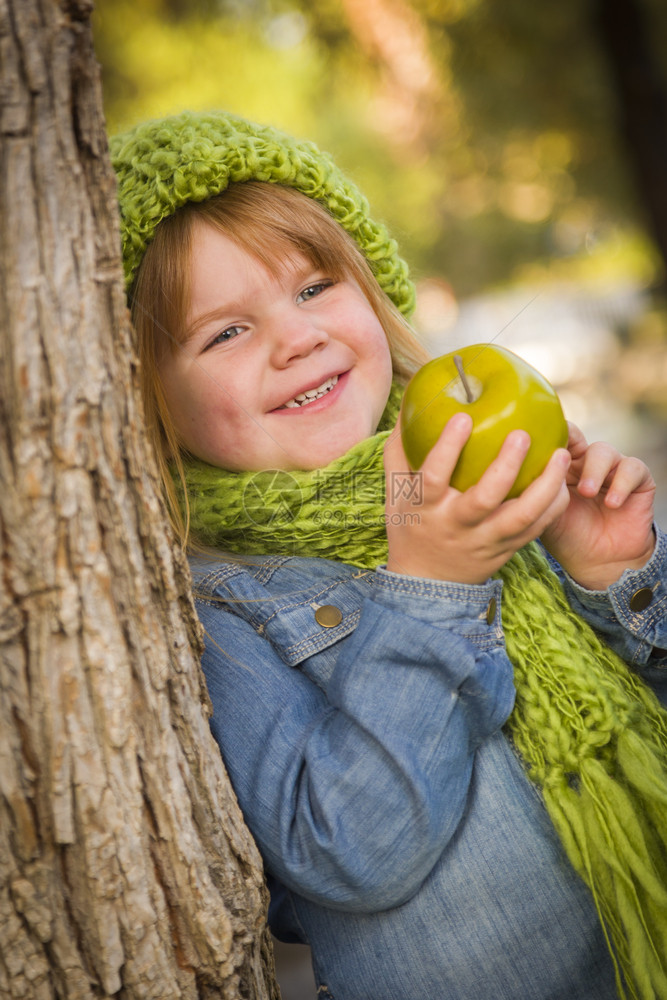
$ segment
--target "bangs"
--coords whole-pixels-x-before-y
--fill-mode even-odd
[[[216,229],[259,262],[275,277],[293,268],[297,254],[304,257],[317,269],[326,271],[337,280],[352,272],[369,271],[364,257],[353,238],[333,219],[322,205],[291,188],[264,182],[247,182],[232,185],[222,194],[205,202],[188,206],[192,217]]]

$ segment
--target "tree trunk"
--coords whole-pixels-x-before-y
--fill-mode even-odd
[[[135,375],[136,362],[121,278],[115,182],[108,158],[97,66],[92,49],[89,0],[0,0],[0,585],[0,996],[4,998],[276,998],[272,953],[265,926],[266,895],[260,858],[241,817],[207,722],[209,705],[196,656],[200,639],[189,593],[187,566],[172,546],[144,433]]]
[[[603,43],[619,108],[619,125],[634,178],[640,206],[644,208],[649,229],[661,254],[663,261],[667,266],[667,113],[667,81],[652,49],[645,12],[639,0],[595,0],[594,9],[595,23]]]

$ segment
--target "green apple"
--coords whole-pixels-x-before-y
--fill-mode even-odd
[[[406,388],[401,414],[401,435],[406,456],[413,470],[419,469],[451,416],[458,411],[467,411],[474,421],[471,435],[462,452],[450,481],[452,486],[462,491],[475,484],[498,453],[507,435],[514,429],[523,429],[531,435],[531,445],[517,478],[508,496],[516,497],[543,471],[554,451],[567,445],[568,429],[558,396],[547,380],[529,364],[509,350],[493,344],[476,344],[432,360],[417,371]]]

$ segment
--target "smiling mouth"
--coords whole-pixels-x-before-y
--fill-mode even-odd
[[[339,375],[334,375],[319,386],[302,393],[298,394],[292,399],[283,404],[279,409],[290,408],[300,408],[314,402],[324,396],[334,388],[338,381]]]

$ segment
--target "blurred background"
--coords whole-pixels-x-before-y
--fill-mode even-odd
[[[649,462],[659,484],[658,519],[667,526],[667,5],[663,0],[502,0],[268,0],[96,0],[94,23],[109,132],[114,133],[144,119],[179,110],[224,108],[313,140],[329,151],[369,198],[374,216],[383,219],[397,239],[418,287],[417,329],[434,355],[468,343],[496,340],[536,365],[558,388],[567,414],[592,438],[606,438]],[[281,945],[277,955],[284,1000],[315,996],[305,947]]]

